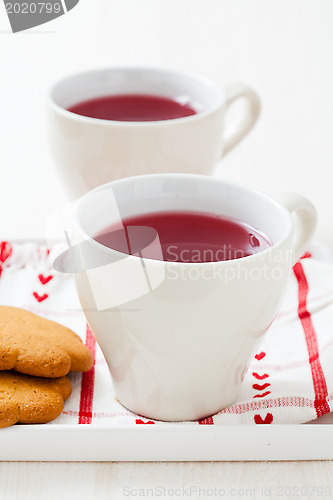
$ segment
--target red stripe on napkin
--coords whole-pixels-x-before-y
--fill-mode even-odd
[[[209,417],[208,417],[204,419],[198,421],[199,425],[214,425],[213,417],[211,416]]]
[[[328,393],[326,381],[320,361],[317,337],[312,320],[311,316],[307,308],[307,299],[309,288],[302,264],[299,262],[294,266],[293,270],[298,283],[298,298],[299,302],[298,309],[298,313],[304,332],[307,346],[315,396],[314,405],[317,417],[319,417],[331,411],[327,401]]]
[[[78,423],[81,424],[91,424],[92,420],[93,401],[94,393],[95,369],[95,361],[96,345],[96,341],[90,329],[89,325],[87,325],[86,336],[86,345],[92,353],[94,358],[94,364],[90,371],[82,374],[79,414]]]
[[[272,408],[291,407],[296,407],[300,408],[307,407],[314,408],[314,402],[310,399],[302,397],[279,397],[272,399],[261,399],[244,403],[238,403],[231,406],[218,413],[224,414],[223,413],[241,414],[246,413],[250,411],[257,410]]]

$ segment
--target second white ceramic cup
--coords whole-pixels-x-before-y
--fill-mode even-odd
[[[121,403],[132,411],[150,418],[165,420],[192,420],[204,418],[230,405],[236,399],[247,362],[278,311],[292,266],[300,256],[315,229],[316,215],[314,207],[307,199],[295,194],[285,195],[279,202],[264,194],[243,186],[201,175],[161,174],[122,179],[102,186],[85,195],[76,203],[72,219],[73,231],[72,241],[80,268],[76,274],[77,288],[82,306],[93,332],[103,351],[112,375],[116,393]],[[138,255],[128,255],[106,247],[94,240],[93,236],[110,225],[118,224],[122,228],[122,220],[135,214],[172,210],[208,212],[240,220],[268,235],[273,245],[267,249],[250,256],[228,261],[201,263],[168,262],[149,258],[149,252]]]
[[[240,83],[229,85],[225,90],[207,79],[172,70],[135,67],[94,70],[67,77],[56,83],[50,91],[49,100],[49,131],[51,150],[55,163],[64,185],[72,197],[77,197],[106,182],[129,176],[154,173],[172,172],[202,174],[210,174],[219,160],[229,152],[246,135],[256,122],[260,111],[260,102],[256,93],[246,85]],[[96,119],[78,115],[66,109],[79,102],[102,96],[114,94],[145,94],[162,96],[178,100],[187,99],[198,108],[198,113],[192,116],[169,120],[146,122],[125,122]],[[245,99],[248,105],[232,130],[224,130],[225,116],[230,106],[238,99]]]

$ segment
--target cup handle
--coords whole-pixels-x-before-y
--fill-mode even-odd
[[[304,252],[315,230],[317,222],[317,212],[315,207],[307,198],[295,193],[283,193],[276,197],[279,203],[286,208],[294,218],[294,241],[293,245],[294,257],[293,265],[297,262]]]
[[[245,135],[249,132],[256,122],[259,116],[261,107],[259,98],[255,91],[240,82],[228,85],[225,90],[226,96],[226,112],[235,101],[239,99],[246,99],[248,102],[248,107],[244,115],[238,124],[226,131],[226,137],[224,141],[222,156],[223,157],[242,140]]]

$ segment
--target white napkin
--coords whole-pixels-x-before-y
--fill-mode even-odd
[[[232,406],[199,422],[184,422],[185,425],[301,423],[309,421],[330,412],[333,408],[333,265],[314,258],[309,253],[296,264],[291,275],[285,299],[279,314],[266,334],[256,355],[250,363],[236,401]],[[65,404],[65,409],[61,416],[49,425],[64,424],[116,425],[127,424],[139,425],[143,424],[170,425],[174,424],[149,420],[131,413],[120,404],[115,397],[109,372],[103,356],[89,328],[79,303],[73,278],[69,275],[57,273],[52,269],[52,253],[58,251],[56,248],[48,249],[35,243],[11,244],[3,241],[0,245],[0,304],[21,307],[67,326],[78,333],[95,355],[95,364],[91,371],[85,374],[71,374],[73,394]]]

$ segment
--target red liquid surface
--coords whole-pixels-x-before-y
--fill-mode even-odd
[[[183,104],[169,98],[151,95],[137,95],[131,94],[129,95],[113,95],[105,96],[84,101],[71,106],[68,111],[84,116],[94,118],[107,120],[136,122],[168,120],[190,116],[196,114],[196,110],[189,104]]]
[[[230,260],[248,256],[263,251],[271,246],[269,238],[250,226],[234,220],[204,213],[188,212],[157,212],[130,217],[123,220],[124,228],[110,226],[93,238],[97,241],[106,246],[127,254],[141,255],[144,257],[176,262],[206,262]]]

